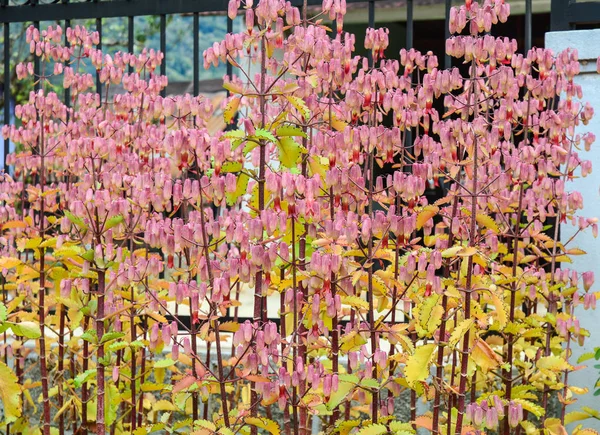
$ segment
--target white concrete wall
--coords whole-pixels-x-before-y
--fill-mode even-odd
[[[586,126],[581,125],[578,132],[593,132],[597,139],[590,152],[581,152],[582,158],[592,161],[594,171],[585,178],[578,178],[568,186],[569,190],[577,190],[582,193],[585,203],[584,209],[581,215],[588,217],[600,217],[600,76],[596,71],[596,60],[600,55],[600,29],[556,32],[546,33],[545,45],[556,53],[568,48],[574,48],[578,50],[582,73],[575,80],[582,88],[584,101],[590,102],[596,114],[592,121]],[[587,255],[574,257],[574,262],[570,267],[581,272],[591,270],[595,271],[596,283],[591,289],[596,290],[600,289],[600,239],[594,239],[589,230],[578,237],[573,245],[586,251]],[[576,311],[576,316],[580,319],[581,325],[592,333],[592,337],[587,338],[583,347],[574,345],[572,363],[583,353],[593,351],[594,347],[600,347],[600,307],[596,312],[589,310],[585,312],[581,306]],[[588,406],[600,410],[600,397],[593,397],[593,385],[598,376],[598,370],[592,367],[596,362],[592,359],[586,363],[591,367],[571,374],[568,379],[576,385],[589,388],[591,392],[581,397],[577,403],[569,407],[567,411],[573,411],[582,406]],[[561,240],[566,241],[575,233],[576,228],[568,224],[561,226]],[[583,422],[584,426],[600,430],[600,420],[588,420]],[[569,433],[577,424],[572,424],[568,427]]]

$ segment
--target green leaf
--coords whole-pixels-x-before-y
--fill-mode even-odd
[[[173,366],[175,363],[175,361],[169,358],[168,358],[161,360],[157,361],[154,365],[154,368],[165,368]]]
[[[80,229],[88,229],[88,228],[83,219],[80,217],[74,215],[69,211],[64,209],[64,213],[68,220],[74,225]]]
[[[305,102],[301,98],[292,96],[286,96],[286,98],[290,103],[290,104],[298,110],[305,120],[306,120],[310,119],[311,115],[310,111],[307,106]]]
[[[340,375],[340,379],[338,383],[338,389],[334,392],[332,392],[328,402],[327,402],[326,406],[328,410],[333,410],[344,401],[350,392],[355,388],[358,381],[358,377],[354,376],[355,380],[354,382],[342,380],[342,375]]]
[[[8,366],[2,362],[0,362],[0,401],[3,407],[5,423],[10,423],[15,421],[20,417],[22,412],[21,387],[18,382],[18,378]]]
[[[79,388],[82,385],[88,381],[93,378],[96,372],[96,369],[89,369],[82,373],[81,373],[75,377],[73,383],[75,387],[75,388]]]
[[[235,129],[237,130],[232,130],[226,131],[222,134],[220,139],[230,139],[237,140],[242,139],[246,137],[246,132],[240,129]]]
[[[409,357],[404,370],[406,380],[409,386],[413,387],[415,383],[426,380],[429,375],[430,367],[434,352],[436,348],[436,344],[426,344],[416,348],[415,353]]]
[[[221,167],[221,173],[227,173],[240,172],[243,168],[243,164],[240,162],[225,162]]]
[[[104,231],[106,231],[110,229],[115,227],[125,221],[123,215],[116,215],[106,220],[104,227]]]
[[[80,256],[85,260],[89,262],[91,262],[95,259],[94,258],[95,253],[93,249],[88,249],[85,253]]]
[[[107,350],[110,352],[116,352],[129,346],[129,343],[125,341],[118,341],[113,343],[112,343],[108,346]]]
[[[5,305],[4,304],[0,304],[0,322],[4,322],[7,318],[7,309]]]
[[[111,341],[121,338],[126,335],[124,334],[126,333],[113,331],[107,333],[103,335],[101,341],[100,339],[100,344],[102,344]]]
[[[285,167],[290,168],[296,167],[296,166],[304,148],[290,137],[282,137],[277,143],[279,151],[279,155],[281,164]]]
[[[29,321],[25,321],[18,323],[10,323],[10,327],[15,335],[25,337],[31,339],[38,339],[41,335],[41,330],[39,324]]]
[[[577,359],[577,362],[578,364],[586,361],[591,359],[595,357],[595,354],[592,352],[588,352],[583,354]]]
[[[264,129],[256,129],[254,136],[256,138],[260,140],[265,140],[274,143],[278,142],[277,141],[276,137],[269,131]]]
[[[294,136],[298,136],[306,138],[307,134],[300,128],[295,126],[289,125],[285,125],[280,127],[276,129],[276,135],[279,137]]]
[[[95,330],[87,330],[82,334],[80,338],[83,340],[93,343],[97,343],[98,340],[97,337]]]

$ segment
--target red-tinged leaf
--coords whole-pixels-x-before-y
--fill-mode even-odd
[[[196,378],[193,376],[189,375],[184,377],[173,386],[172,393],[175,394],[187,389],[191,386],[196,382]]]

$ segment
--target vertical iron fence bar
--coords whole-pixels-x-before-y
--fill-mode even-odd
[[[413,0],[407,0],[407,16],[406,20],[407,24],[406,25],[406,48],[409,49],[413,48],[414,40],[414,27],[413,8],[414,4]]]
[[[414,5],[413,0],[407,0],[406,21],[406,50],[413,48],[414,40],[414,26],[413,7]],[[404,146],[407,150],[412,151],[412,131],[410,127],[406,125],[405,130],[405,135]],[[406,172],[410,172],[411,168],[409,158],[402,163],[404,164],[403,171]]]
[[[233,72],[232,65],[231,63],[227,61],[226,66],[226,73],[229,80],[231,80],[231,79]],[[227,33],[233,33],[233,21],[228,15],[227,18]],[[231,95],[230,94],[229,90],[227,90],[227,96]]]
[[[194,96],[199,96],[199,70],[200,66],[199,45],[199,15],[196,11],[193,16],[193,92]]]
[[[135,21],[133,16],[128,16],[128,52],[132,54],[134,53],[134,25]],[[128,72],[131,74],[133,71],[133,66],[130,64],[128,67]]]
[[[35,80],[34,89],[35,91],[39,90],[41,86],[40,73],[40,58],[34,54],[33,53],[34,59],[34,70]],[[34,21],[34,27],[39,30],[40,26],[40,25],[39,21]],[[38,0],[31,0],[31,5],[35,7],[38,3]]]
[[[551,0],[551,31],[570,30],[571,26],[568,19],[568,12],[570,0]]]
[[[96,21],[96,29],[99,35],[99,43],[97,47],[98,50],[102,50],[102,39],[103,35],[102,28],[102,18],[97,18]],[[96,84],[97,92],[100,96],[100,100],[102,100],[102,84],[100,80],[100,75],[98,71],[96,73]],[[93,0],[96,4],[99,0]]]
[[[374,0],[369,0],[368,5],[368,28],[374,28],[375,22],[375,15]],[[368,50],[367,55],[369,66],[373,67],[373,60],[372,51]]]
[[[4,23],[4,86],[3,90],[4,98],[4,124],[8,125],[10,121],[10,23]],[[4,171],[8,173],[7,157],[9,153],[9,145],[10,143],[7,137],[4,141],[4,146],[3,150],[4,154]]]
[[[525,0],[525,53],[527,53],[532,47],[532,0]]]
[[[71,20],[69,19],[65,19],[64,28],[64,41],[65,47],[69,47],[69,43],[66,30],[71,26]],[[71,97],[70,92],[70,87],[69,89],[68,87],[64,89],[64,104],[68,107],[66,108],[70,108],[70,101]],[[62,3],[66,5],[69,3],[69,0],[61,0]],[[68,67],[70,62],[66,61],[65,60],[64,67]]]
[[[166,74],[166,66],[167,58],[166,54],[167,50],[166,45],[166,15],[161,13],[160,18],[160,50],[163,54],[163,59],[160,66],[160,74],[164,77]],[[160,95],[165,98],[166,95],[166,88],[161,90]]]
[[[445,29],[444,54],[445,52],[444,61],[444,68],[447,69],[451,68],[452,62],[451,56],[446,53],[445,48],[445,41],[449,39],[451,35],[450,34],[449,24],[450,12],[452,5],[452,0],[445,0]]]

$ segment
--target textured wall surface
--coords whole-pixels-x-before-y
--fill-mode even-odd
[[[595,116],[587,126],[581,125],[578,132],[592,131],[597,139],[590,152],[581,152],[582,158],[592,161],[594,171],[585,178],[578,178],[568,186],[572,190],[577,190],[582,193],[585,203],[582,215],[588,217],[600,217],[600,75],[596,71],[596,60],[600,55],[600,30],[582,30],[546,33],[546,47],[558,52],[568,48],[577,48],[582,72],[575,81],[582,87],[584,101],[588,101],[595,109]],[[573,264],[568,266],[582,272],[593,269],[596,276],[596,283],[592,289],[598,290],[600,283],[600,239],[593,239],[590,230],[581,235],[574,245],[586,251],[588,255],[575,257]],[[594,347],[600,347],[600,311],[584,311],[581,305],[575,312],[582,326],[592,332],[592,337],[587,339],[583,347],[575,345],[573,349],[573,362],[583,353],[593,351]],[[569,412],[575,410],[580,406],[588,406],[596,409],[600,409],[600,399],[592,395],[593,384],[598,377],[598,370],[591,367],[569,375],[575,385],[590,388],[590,392],[569,408]],[[561,240],[566,241],[578,230],[569,224],[561,225]],[[587,420],[585,426],[600,430],[600,421]],[[592,367],[594,360],[588,361]]]

